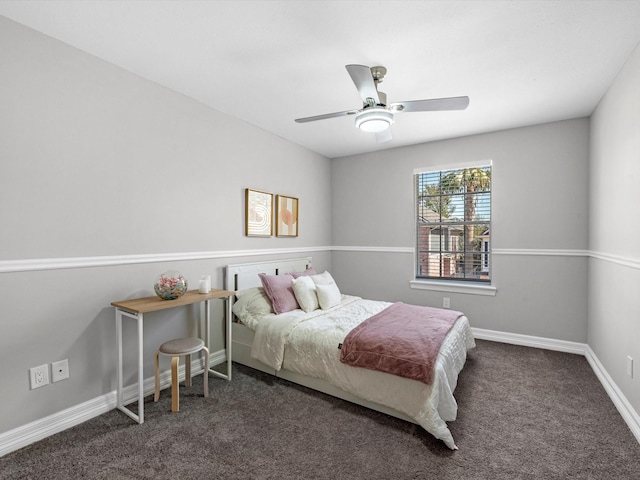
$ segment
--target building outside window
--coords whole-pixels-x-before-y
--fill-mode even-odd
[[[467,281],[478,282],[491,282],[491,270],[490,230],[491,222],[491,165],[483,165],[445,170],[421,171],[415,174],[416,222],[416,279]]]

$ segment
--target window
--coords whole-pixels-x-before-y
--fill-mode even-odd
[[[474,166],[448,170],[426,171],[415,173],[416,222],[416,279],[467,281],[489,283],[491,278],[490,240],[491,206],[491,166]]]

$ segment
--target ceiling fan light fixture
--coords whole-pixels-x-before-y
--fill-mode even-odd
[[[384,131],[392,125],[394,120],[393,113],[383,108],[368,108],[357,114],[355,120],[356,126],[363,131],[372,133]]]

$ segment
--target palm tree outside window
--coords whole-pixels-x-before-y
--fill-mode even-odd
[[[491,282],[490,241],[491,203],[491,166],[484,165],[446,170],[424,171],[415,174],[416,214],[416,279],[437,279],[461,281]]]

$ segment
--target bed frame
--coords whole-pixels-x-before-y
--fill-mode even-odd
[[[232,322],[232,360],[235,362],[332,396],[414,423],[417,423],[406,415],[388,407],[359,398],[321,379],[305,376],[298,373],[283,369],[277,371],[257,360],[252,358],[250,354],[254,335],[253,331],[238,322],[234,318]],[[225,290],[237,291],[249,288],[262,286],[258,273],[265,273],[271,275],[279,275],[294,272],[300,272],[312,267],[312,257],[307,257],[293,259],[277,260],[263,262],[227,265],[225,275]],[[229,301],[233,303],[236,297],[231,297]]]

